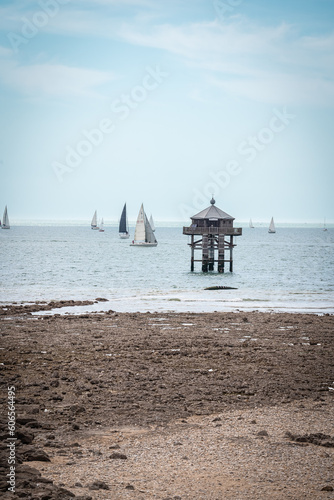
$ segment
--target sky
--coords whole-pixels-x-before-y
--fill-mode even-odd
[[[333,185],[334,127],[334,0],[328,0],[190,0],[0,0],[0,102],[1,150],[0,213],[7,203],[10,219],[90,220],[95,209],[106,220],[117,220],[126,201],[130,219],[135,220],[142,202],[148,215],[152,213],[156,221],[184,221],[209,205],[212,194],[220,208],[239,220],[269,221],[272,215],[277,222],[299,222],[334,221]]]

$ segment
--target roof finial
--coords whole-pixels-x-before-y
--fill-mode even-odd
[[[213,205],[215,204],[215,200],[212,194],[212,198],[210,202],[212,206]]]

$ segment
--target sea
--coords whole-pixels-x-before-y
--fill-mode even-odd
[[[325,231],[320,227],[310,227],[306,225],[276,224],[276,234],[269,234],[267,225],[262,224],[252,229],[244,225],[242,236],[235,238],[236,246],[234,250],[234,272],[221,274],[216,272],[202,273],[199,262],[194,272],[190,272],[190,252],[188,236],[182,235],[182,225],[175,223],[156,224],[157,247],[149,248],[130,247],[135,227],[130,227],[130,240],[120,240],[116,223],[105,224],[105,232],[93,231],[88,224],[60,223],[11,224],[11,230],[0,230],[0,301],[1,305],[57,300],[93,300],[104,297],[109,302],[99,302],[89,306],[66,307],[56,311],[63,313],[72,312],[77,313],[110,310],[121,312],[148,312],[279,311],[323,314],[334,313],[334,226]],[[216,286],[226,286],[236,288],[231,290],[204,290]]]

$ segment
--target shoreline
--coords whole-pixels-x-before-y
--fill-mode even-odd
[[[167,299],[164,307],[158,308],[150,296],[151,301],[149,305],[133,305],[133,301],[129,300],[125,301],[127,304],[132,301],[132,307],[125,305],[120,306],[116,300],[101,297],[93,299],[83,300],[54,300],[28,301],[0,303],[0,317],[3,315],[7,316],[11,310],[14,315],[19,311],[36,315],[46,315],[51,316],[56,314],[65,315],[98,314],[104,314],[110,312],[116,312],[120,314],[131,314],[135,313],[142,314],[161,314],[165,313],[176,314],[208,314],[231,313],[250,313],[255,312],[262,313],[285,314],[303,314],[330,315],[334,314],[334,306],[314,307],[309,307],[301,306],[297,308],[296,305],[290,307],[278,306],[265,306],[261,307],[253,305],[247,305],[249,301],[229,303],[223,301],[205,300],[191,300],[183,302],[179,299]],[[140,298],[145,300],[145,296]]]
[[[333,498],[330,488],[334,488],[330,465],[334,457],[334,381],[332,365],[334,350],[332,339],[334,318],[329,315],[278,313],[119,313],[37,316],[23,307],[3,312],[1,328],[3,364],[1,368],[6,384],[16,387],[17,403],[16,410],[21,434],[26,443],[18,442],[18,451],[24,462],[18,466],[18,492],[22,480],[27,481],[27,466],[34,469],[30,474],[31,498],[49,489],[52,500],[72,498],[61,487],[82,500],[116,499],[161,500],[180,498],[184,500],[248,499],[294,499]],[[314,436],[321,434],[329,438],[316,441]],[[35,434],[29,445],[27,434]],[[15,498],[9,491],[3,498]]]

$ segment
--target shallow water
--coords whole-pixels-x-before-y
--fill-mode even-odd
[[[91,310],[111,309],[122,311],[171,310],[175,311],[254,310],[284,310],[314,312],[334,312],[334,230],[323,231],[317,228],[304,228],[280,227],[275,234],[268,234],[267,228],[243,229],[243,236],[236,238],[237,246],[234,250],[234,274],[202,273],[198,262],[196,272],[190,273],[190,250],[187,245],[188,237],[182,235],[182,227],[157,227],[156,234],[159,243],[156,248],[130,247],[130,240],[119,240],[116,227],[107,226],[105,232],[92,231],[89,226],[14,226],[8,231],[0,231],[1,303],[42,300],[89,299],[104,297],[112,301],[92,306]],[[206,287],[215,285],[236,286],[237,290],[204,291]]]

